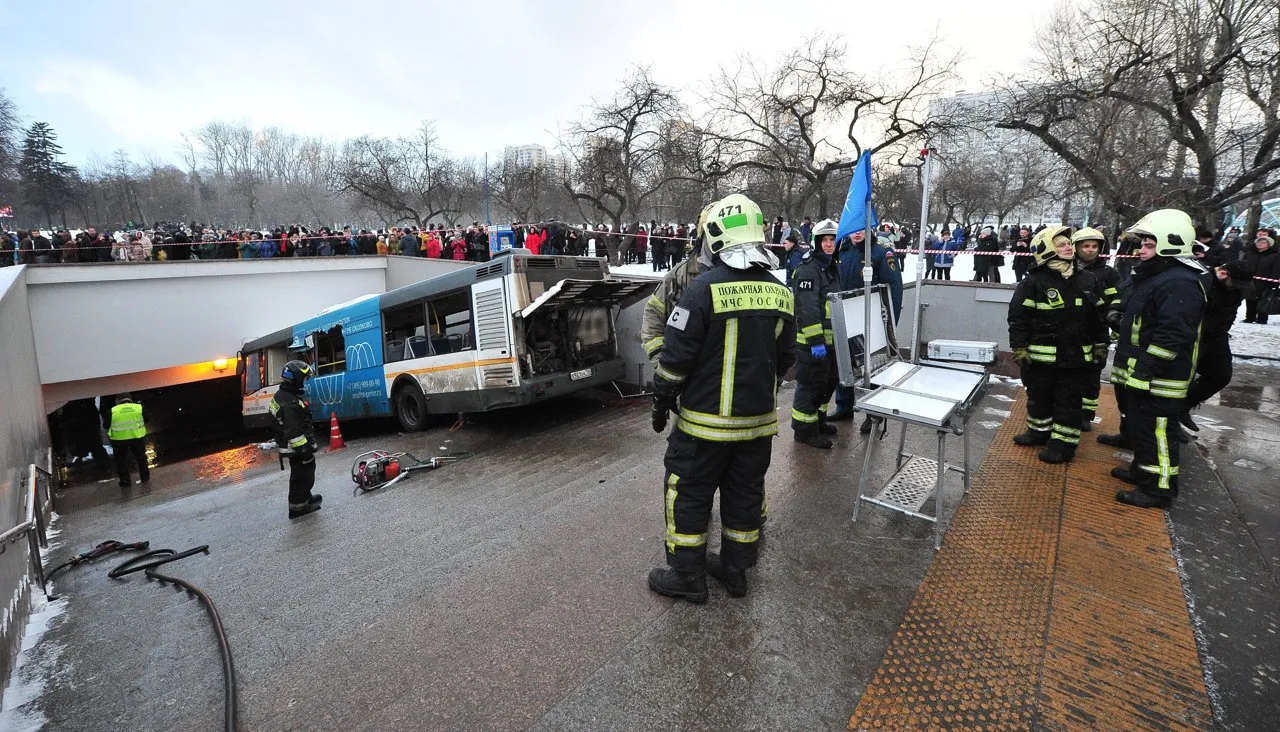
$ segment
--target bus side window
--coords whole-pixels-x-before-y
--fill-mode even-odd
[[[322,376],[344,372],[346,368],[345,351],[345,341],[340,325],[336,325],[327,332],[319,331],[314,334],[317,375]]]
[[[383,363],[391,363],[410,358],[420,358],[428,355],[426,340],[423,336],[427,320],[426,311],[421,301],[383,312],[384,347],[383,352]]]
[[[474,349],[470,295],[469,291],[463,290],[434,299],[429,303],[432,314],[432,343],[442,341],[447,343],[447,352],[456,352]]]
[[[244,355],[245,363],[243,374],[243,393],[246,395],[252,394],[262,387],[260,352],[256,351]]]

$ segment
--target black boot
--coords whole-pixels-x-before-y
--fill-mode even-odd
[[[834,425],[830,424],[825,418],[820,418],[818,425],[818,430],[819,434],[833,436],[838,434],[838,428]]]
[[[1028,429],[1022,433],[1013,437],[1013,442],[1018,445],[1023,446],[1042,446],[1047,445],[1050,439],[1050,433],[1037,431]]]
[[[871,417],[867,415],[864,419],[860,426],[859,431],[862,434],[870,434],[872,430],[873,425],[873,421]]]
[[[1137,485],[1137,480],[1133,473],[1131,468],[1127,467],[1116,467],[1111,470],[1110,475],[1115,478],[1129,484],[1133,485]]]
[[[1093,416],[1091,415],[1086,415],[1082,423],[1080,428],[1082,432],[1091,432],[1093,428],[1093,422],[1092,424]]]
[[[728,593],[733,597],[745,597],[748,588],[745,570],[729,567],[723,564],[720,555],[710,552],[707,556],[707,573],[722,583]]]
[[[1098,443],[1123,449],[1131,449],[1132,447],[1127,437],[1123,433],[1119,434],[1099,434],[1096,439]]]
[[[312,504],[318,506],[322,503],[323,499],[322,495],[318,494],[310,494],[307,503]]]
[[[1056,440],[1051,440],[1048,445],[1042,448],[1038,453],[1038,459],[1043,462],[1051,464],[1058,464],[1068,462],[1074,458],[1075,454],[1075,448],[1060,441]]]
[[[1189,411],[1185,411],[1179,416],[1178,420],[1186,429],[1197,432],[1199,431],[1199,427],[1194,421]]]
[[[648,576],[648,583],[651,590],[663,595],[696,603],[705,603],[708,598],[705,571],[683,572],[668,567],[653,569]]]
[[[289,519],[295,519],[321,509],[320,503],[305,502],[297,504],[289,503]]]
[[[853,411],[844,411],[838,410],[828,414],[825,421],[831,422],[840,421],[844,421],[853,419]]]
[[[1116,494],[1116,501],[1125,504],[1142,508],[1169,508],[1172,503],[1172,496],[1165,494],[1157,495],[1137,488],[1126,491],[1121,491]]]
[[[821,449],[832,449],[833,443],[830,439],[815,432],[800,432],[798,431],[794,433],[795,441],[810,446]]]

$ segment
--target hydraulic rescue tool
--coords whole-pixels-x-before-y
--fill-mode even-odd
[[[406,452],[394,453],[382,450],[374,450],[357,455],[352,465],[351,474],[358,491],[368,492],[395,484],[413,471],[434,470],[446,464],[472,456],[470,452],[457,452],[444,456],[434,457],[424,460]]]

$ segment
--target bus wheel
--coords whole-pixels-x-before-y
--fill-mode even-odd
[[[395,400],[396,415],[404,432],[415,432],[425,429],[428,415],[426,400],[420,389],[415,386],[407,386],[398,390]]]

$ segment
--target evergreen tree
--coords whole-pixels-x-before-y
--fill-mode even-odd
[[[75,168],[61,161],[62,149],[57,143],[57,135],[47,123],[35,122],[27,132],[19,168],[23,183],[24,196],[27,203],[40,208],[45,212],[48,226],[52,229],[53,223],[52,215],[55,210],[60,212],[64,227],[66,225],[65,206],[71,199],[72,183],[76,174]]]

